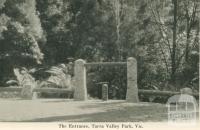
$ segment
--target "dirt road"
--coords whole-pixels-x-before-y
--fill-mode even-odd
[[[118,100],[102,101],[98,100],[80,101],[75,101],[64,99],[43,99],[31,100],[9,99],[0,99],[0,121],[3,122],[7,121],[16,122],[22,121],[25,122],[56,122],[60,121],[75,122],[117,122],[148,121],[167,121],[167,109],[164,104],[148,103],[128,103],[124,101]]]

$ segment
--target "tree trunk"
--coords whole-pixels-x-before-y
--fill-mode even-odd
[[[175,83],[176,77],[175,75],[176,71],[176,47],[177,33],[177,12],[178,2],[177,0],[173,0],[174,10],[174,15],[173,30],[173,39],[172,52],[171,61],[172,59],[171,70],[171,79],[172,83]]]
[[[187,22],[187,30],[186,43],[185,55],[185,59],[186,63],[188,62],[189,52],[189,45],[190,33],[190,29],[189,25],[190,26],[189,20],[190,20],[188,15]]]

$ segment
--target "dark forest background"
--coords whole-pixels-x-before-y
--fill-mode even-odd
[[[199,38],[200,26],[199,22],[200,18],[200,4],[199,0],[0,0],[0,86],[4,87],[14,83],[18,85],[24,84],[19,79],[25,72],[31,80],[35,82],[40,86],[49,85],[55,87],[66,87],[71,76],[73,80],[73,62],[80,58],[84,59],[88,62],[118,61],[126,61],[128,57],[136,57],[138,64],[138,88],[178,91],[181,88],[188,87],[197,92],[199,91]],[[118,98],[124,98],[126,91],[126,67],[119,67],[107,68],[97,67],[95,68],[89,68],[87,75],[88,85],[88,90],[92,96],[97,96],[96,92],[98,88],[96,83],[103,81],[109,82],[109,87],[114,86],[118,89]]]

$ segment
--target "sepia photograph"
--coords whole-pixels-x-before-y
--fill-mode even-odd
[[[59,124],[58,128],[111,128],[115,129],[142,128],[141,124],[131,124],[134,122],[141,122],[146,123],[150,122],[165,123],[175,125],[181,123],[188,125],[197,125],[199,121],[199,54],[200,32],[200,0],[0,0],[0,122],[4,123],[8,122],[13,123],[61,122],[71,124]],[[119,125],[113,124],[101,125],[97,122],[123,123]],[[91,125],[83,124],[78,126],[77,123],[87,123],[92,123]]]

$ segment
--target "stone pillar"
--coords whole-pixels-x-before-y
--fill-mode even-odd
[[[103,84],[102,87],[102,99],[103,101],[107,101],[108,99],[108,85],[107,84]]]
[[[87,94],[86,79],[86,69],[84,65],[85,63],[85,61],[81,59],[75,61],[75,66],[74,71],[75,77],[74,88],[75,86],[74,91],[75,89],[74,94],[74,100],[77,100],[82,101],[87,100]]]
[[[33,100],[38,99],[39,95],[38,97],[39,93],[37,92],[33,92],[32,98]]]
[[[139,102],[138,94],[137,79],[137,62],[135,58],[131,57],[129,59],[128,57],[127,64],[127,90],[126,97],[126,101],[135,103]]]
[[[26,99],[32,99],[34,86],[30,84],[27,84],[23,86],[21,93],[21,98]]]

